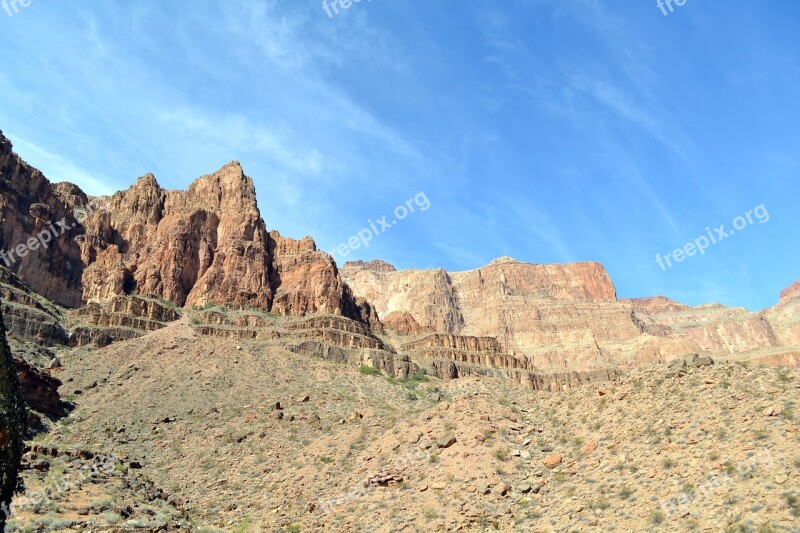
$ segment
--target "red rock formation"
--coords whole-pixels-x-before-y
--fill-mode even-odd
[[[780,299],[783,301],[800,295],[800,279],[793,284],[784,290],[780,294]]]
[[[11,249],[63,217],[70,228],[64,235],[58,235],[46,249],[31,253],[9,264],[38,294],[73,308],[84,302],[102,302],[128,294],[154,294],[184,307],[215,302],[238,308],[253,307],[287,315],[314,313],[342,314],[381,327],[376,314],[364,301],[354,298],[342,282],[333,259],[317,249],[310,236],[298,241],[268,232],[258,210],[253,182],[234,161],[216,172],[199,178],[185,191],[165,191],[151,174],[141,177],[131,188],[101,199],[107,208],[91,212],[85,207],[93,200],[72,184],[52,185],[39,171],[28,166],[13,153],[11,143],[0,134],[0,247]]]
[[[432,328],[419,326],[419,324],[409,312],[391,312],[383,320],[385,327],[392,330],[401,335],[405,336],[433,332]]]
[[[33,290],[51,300],[64,305],[77,306],[81,303],[81,278],[84,265],[81,259],[80,248],[74,239],[83,232],[70,210],[70,206],[58,191],[71,190],[70,202],[88,202],[86,195],[76,187],[54,187],[41,172],[29,166],[13,152],[11,142],[0,133],[0,249],[4,252],[0,260],[0,264],[20,276]],[[58,223],[63,219],[63,226]]]
[[[397,269],[392,265],[384,261],[377,259],[368,262],[356,261],[346,262],[343,267],[352,270],[370,270],[380,272],[393,272]]]
[[[343,276],[356,295],[367,298],[384,318],[387,327],[402,335],[419,335],[418,329],[404,324],[414,324],[433,331],[466,337],[495,337],[500,350],[513,358],[500,360],[500,366],[517,366],[516,358],[528,361],[523,367],[537,368],[541,373],[564,369],[590,371],[670,360],[692,352],[726,356],[741,354],[770,361],[794,361],[793,351],[800,343],[800,300],[796,286],[785,291],[780,305],[763,313],[752,313],[742,308],[729,308],[714,304],[691,307],[660,297],[625,300],[616,300],[614,287],[603,267],[595,263],[580,263],[564,265],[529,265],[507,258],[500,258],[485,267],[465,272],[447,273],[441,270],[401,271],[372,270],[369,263],[353,264],[342,269]],[[404,346],[421,356],[440,357],[479,364],[482,357],[489,362],[485,351],[463,347],[420,350],[413,344]]]

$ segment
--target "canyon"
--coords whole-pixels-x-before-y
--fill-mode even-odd
[[[2,249],[11,250],[63,219],[65,230],[47,245],[1,267],[4,304],[12,333],[34,353],[46,346],[95,344],[103,346],[156,330],[181,317],[179,309],[221,306],[245,314],[263,312],[280,317],[333,316],[315,336],[338,350],[383,350],[377,360],[401,362],[396,367],[450,379],[472,375],[498,375],[532,388],[553,390],[608,378],[622,370],[697,354],[780,365],[797,365],[800,361],[800,326],[798,320],[799,282],[784,290],[776,307],[758,312],[712,304],[692,308],[662,297],[618,300],[615,285],[600,263],[530,264],[504,257],[471,271],[447,273],[444,269],[399,271],[381,260],[337,264],[308,237],[296,241],[268,228],[257,205],[255,186],[237,161],[199,178],[184,191],[165,191],[151,173],[140,178],[128,189],[103,198],[90,197],[72,183],[50,183],[42,173],[18,158],[9,140],[0,135]],[[271,324],[260,324],[261,331],[241,327],[228,335],[284,337]],[[218,336],[221,324],[207,324],[202,331]],[[314,353],[329,349],[304,343]]]
[[[463,483],[473,495],[531,498],[530,484],[559,483],[549,472],[577,475],[575,464],[591,454],[574,450],[566,471],[550,456],[555,443],[564,448],[555,419],[533,414],[538,401],[559,416],[573,400],[590,406],[586,412],[598,416],[595,396],[611,396],[620,403],[644,384],[674,392],[664,381],[700,375],[707,388],[755,366],[754,379],[787,398],[794,394],[794,374],[772,375],[773,370],[800,366],[800,280],[781,292],[777,305],[759,312],[713,304],[691,307],[661,296],[621,300],[610,275],[600,263],[530,264],[504,256],[471,271],[399,269],[379,259],[338,264],[309,237],[291,239],[268,227],[257,204],[254,182],[235,161],[177,191],[163,189],[151,173],[111,196],[92,197],[71,183],[53,183],[14,153],[12,143],[0,133],[0,250],[23,250],[0,264],[0,303],[32,433],[46,442],[27,446],[24,478],[31,487],[43,486],[52,461],[65,470],[90,468],[97,442],[123,466],[120,478],[100,472],[99,492],[79,482],[80,499],[68,499],[70,523],[113,531],[108,514],[148,524],[156,512],[171,517],[158,527],[187,531],[190,517],[230,528],[252,514],[283,529],[295,521],[348,530],[355,523],[334,524],[312,500],[322,492],[343,491],[354,480],[347,470],[330,472],[331,482],[324,487],[300,452],[328,461],[333,456],[354,463],[380,487],[402,482],[402,473],[375,469],[374,458],[394,454],[409,442],[391,432],[397,423],[420,441],[443,454],[455,444],[462,458],[448,457],[442,476],[459,477],[461,460],[490,482],[485,493],[473,477]],[[551,464],[518,487],[505,487],[503,448],[510,442],[521,460]],[[246,482],[228,479],[240,466],[252,480],[262,475],[271,480],[269,505],[261,506]],[[431,492],[447,493],[439,479],[415,486],[415,498],[431,506]],[[106,498],[111,489],[129,502],[120,508],[85,503]],[[569,430],[589,437],[597,431],[587,420],[569,422]],[[297,465],[297,487],[282,468],[281,456]],[[46,245],[31,246],[30,239],[59,226]],[[473,459],[461,440],[489,447]],[[209,437],[225,454],[216,457],[203,447]],[[538,431],[548,438],[534,447],[530,436]],[[722,390],[708,392],[721,401],[734,401]],[[482,515],[472,508],[468,524],[475,527]],[[506,513],[500,510],[491,519],[508,526]],[[639,423],[623,417],[613,422],[628,428]],[[36,520],[37,511],[25,508],[23,516]],[[503,398],[502,407],[491,403],[495,392]],[[240,504],[217,505],[236,495]],[[484,472],[484,465],[497,463],[497,472]],[[761,392],[741,390],[763,402]],[[349,451],[343,443],[359,432]],[[521,435],[523,419],[534,426]],[[788,444],[797,428],[781,438]],[[465,410],[449,413],[449,404]],[[647,398],[662,406],[664,398]]]

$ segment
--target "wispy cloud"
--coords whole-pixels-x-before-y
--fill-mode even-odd
[[[79,165],[66,157],[48,151],[22,138],[9,133],[8,137],[13,143],[15,152],[25,154],[26,162],[36,168],[42,171],[51,182],[70,182],[77,185],[89,195],[96,196],[111,194],[119,189],[119,183],[104,176],[95,174],[84,169]]]

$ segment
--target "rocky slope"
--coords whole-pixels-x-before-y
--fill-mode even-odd
[[[220,328],[268,328],[275,317],[211,309],[188,313],[193,320],[179,320],[145,336],[99,348],[84,346],[65,356],[62,374],[67,394],[76,397],[77,408],[38,443],[24,475],[28,491],[15,501],[12,527],[22,531],[42,527],[123,531],[136,528],[217,532],[304,531],[693,531],[796,531],[800,525],[800,435],[797,405],[800,377],[797,370],[779,370],[738,363],[714,363],[704,358],[632,371],[609,382],[549,394],[520,387],[510,381],[481,376],[445,381],[432,378],[393,379],[331,360],[294,353],[269,338],[232,338],[203,332],[210,323]],[[86,477],[89,459],[75,460],[83,451],[112,458],[118,469]],[[42,488],[69,475],[69,487],[33,505]],[[463,342],[443,338],[436,346]],[[457,348],[495,350],[493,345]],[[42,450],[59,449],[56,460]],[[368,337],[353,324],[352,334]]]
[[[32,410],[35,434],[24,457],[25,494],[14,501],[10,531],[150,531],[578,531],[595,527],[610,531],[794,531],[799,525],[797,396],[800,384],[797,370],[750,367],[750,362],[788,368],[800,364],[800,282],[785,290],[777,306],[759,313],[716,305],[689,307],[662,297],[620,300],[608,274],[600,264],[532,265],[504,257],[470,271],[398,270],[383,261],[349,263],[340,269],[309,237],[297,241],[268,230],[257,206],[253,184],[236,162],[197,180],[184,191],[165,191],[151,174],[108,198],[90,198],[71,183],[53,184],[13,154],[11,144],[0,134],[0,246],[17,254],[0,266],[0,301],[23,397]],[[45,247],[28,243],[52,224],[59,227]]]

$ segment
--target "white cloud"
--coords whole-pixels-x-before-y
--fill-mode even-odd
[[[43,172],[52,183],[64,181],[70,182],[77,185],[86,193],[93,196],[107,195],[116,192],[119,188],[113,181],[104,176],[95,174],[82,168],[72,161],[58,154],[51,153],[35,144],[14,135],[7,135],[13,144],[15,152],[29,164]]]

